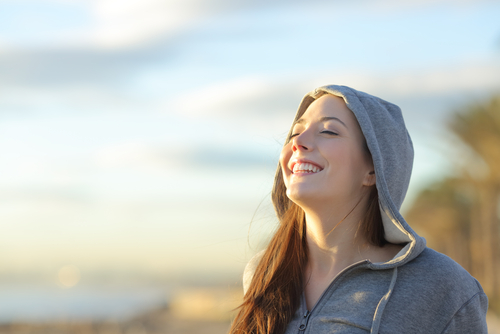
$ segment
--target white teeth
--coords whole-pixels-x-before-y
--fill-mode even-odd
[[[294,165],[293,169],[293,173],[315,173],[321,171],[321,169],[309,163],[298,163]]]

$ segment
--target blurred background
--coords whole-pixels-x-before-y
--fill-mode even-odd
[[[451,256],[479,279],[490,298],[489,330],[494,333],[500,312],[500,22],[500,1],[462,0],[245,1],[213,0],[0,0],[0,333],[224,333],[241,296],[241,273],[248,259],[266,243],[276,224],[269,196],[280,149],[302,96],[319,85],[343,83],[401,105],[415,148],[415,164],[409,192],[403,210],[412,226],[427,239],[429,245]]]

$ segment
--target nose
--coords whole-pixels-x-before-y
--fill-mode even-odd
[[[300,151],[309,151],[310,149],[309,145],[306,146],[301,137],[301,135],[297,135],[299,136],[295,136],[292,141],[292,150],[293,152]]]

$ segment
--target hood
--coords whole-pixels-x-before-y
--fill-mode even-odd
[[[414,151],[411,139],[406,128],[400,108],[396,105],[366,93],[345,86],[330,85],[320,87],[304,96],[298,110],[294,122],[301,116],[312,102],[324,94],[329,94],[343,98],[347,106],[354,114],[363,133],[372,156],[375,171],[379,202],[385,233],[385,239],[394,244],[407,244],[391,261],[373,265],[374,269],[384,269],[397,266],[412,260],[424,249],[426,244],[425,239],[417,235],[411,228],[399,212],[408,188],[413,164]]]

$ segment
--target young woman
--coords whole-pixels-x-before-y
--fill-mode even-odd
[[[424,240],[411,229],[399,212],[409,183],[413,161],[413,148],[399,107],[376,97],[344,86],[324,86],[306,95],[300,105],[281,155],[272,193],[273,202],[280,224],[268,247],[249,262],[244,275],[244,301],[230,329],[230,333],[299,333],[487,333],[485,318],[487,298],[478,282],[451,259],[426,247]]]

